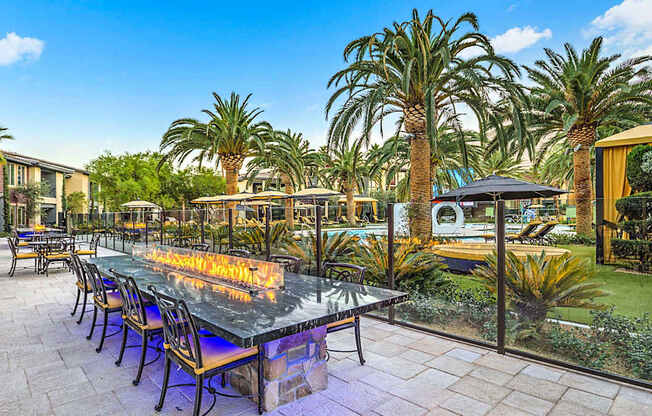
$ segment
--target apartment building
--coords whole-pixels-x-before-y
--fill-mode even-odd
[[[7,151],[1,151],[6,160],[6,169],[0,170],[0,175],[7,175],[7,189],[1,189],[2,198],[7,198],[8,204],[8,218],[10,226],[32,226],[36,224],[52,226],[60,225],[64,219],[63,197],[75,192],[82,192],[87,200],[82,213],[94,212],[98,212],[99,208],[98,204],[93,202],[93,196],[97,194],[97,186],[91,182],[87,171],[58,163]],[[46,183],[47,187],[39,202],[40,214],[36,214],[33,218],[27,218],[25,203],[12,195],[11,189],[33,183]],[[0,181],[0,189],[4,186],[5,180]],[[4,222],[4,216],[0,216],[0,222]],[[6,206],[3,201],[2,208]]]

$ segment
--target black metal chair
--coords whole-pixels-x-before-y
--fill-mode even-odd
[[[362,284],[364,278],[365,268],[354,264],[325,262],[323,266],[323,276],[327,278],[352,283]],[[327,324],[327,333],[331,333],[336,332],[350,328],[354,328],[356,346],[356,350],[340,350],[328,349],[327,351],[344,353],[357,352],[361,366],[364,365],[365,361],[363,355],[360,334],[360,320],[358,315]]]
[[[299,273],[302,265],[302,259],[294,256],[286,255],[270,255],[269,260],[271,262],[277,263],[281,265],[285,271],[293,273]]]
[[[264,392],[263,371],[263,350],[257,347],[247,348],[241,348],[217,336],[205,337],[200,337],[194,320],[183,300],[173,298],[156,291],[151,285],[149,289],[154,295],[155,302],[159,309],[163,324],[165,356],[164,377],[159,401],[154,409],[159,412],[163,407],[167,389],[173,387],[168,385],[172,361],[187,373],[195,378],[195,394],[193,415],[198,416],[201,408],[202,395],[204,388],[213,394],[218,394],[230,397],[234,396],[218,393],[211,385],[212,379],[215,375],[222,374],[222,385],[224,385],[224,373],[228,371],[256,360],[258,361],[258,412],[262,414]],[[208,386],[203,385],[208,378]]]
[[[13,277],[18,261],[25,260],[34,260],[34,268],[36,273],[39,259],[39,254],[35,252],[18,253],[18,249],[15,245],[14,241],[10,238],[7,238],[8,243],[10,250],[12,254],[12,262],[9,273],[8,272],[9,277]]]
[[[24,248],[28,248],[30,247],[28,241],[24,241],[28,239],[21,239],[18,234],[16,230],[13,230],[14,245],[17,253],[20,249]],[[12,238],[7,238],[10,239]]]
[[[74,308],[70,315],[74,316],[78,307],[81,295],[83,294],[82,308],[80,316],[76,323],[81,325],[86,309],[88,293],[93,293],[91,284],[87,278],[85,270],[82,266],[79,256],[71,251],[70,254],[70,265],[76,277],[77,295]],[[116,290],[115,283],[107,279],[104,279],[104,283],[107,290]]]
[[[152,338],[156,335],[162,335],[163,326],[160,314],[156,305],[146,303],[145,299],[142,294],[135,281],[132,277],[121,275],[113,270],[109,270],[114,274],[115,279],[122,302],[122,342],[119,356],[114,365],[120,366],[124,355],[129,329],[139,334],[142,340],[141,347],[141,352],[138,370],[136,378],[131,382],[135,385],[138,385],[140,381],[144,367],[149,364],[155,361],[158,357],[152,361],[146,364],[147,347],[149,347],[161,352],[159,348],[149,346],[147,340]]]
[[[46,246],[41,256],[42,266],[41,272],[44,272],[49,277],[49,268],[50,264],[58,262],[62,263],[70,269],[70,254],[67,247],[74,247],[74,236],[72,239],[64,237],[53,237],[47,239]]]
[[[243,249],[228,249],[225,254],[228,255],[237,257],[250,258],[252,257],[252,253],[247,250]]]
[[[192,250],[193,250],[205,252],[208,252],[210,247],[209,244],[205,243],[198,243],[190,245]]]
[[[97,353],[101,352],[105,338],[115,335],[120,332],[119,330],[114,333],[107,336],[106,331],[108,325],[108,314],[122,311],[122,300],[120,294],[116,291],[107,291],[107,287],[96,265],[85,261],[81,261],[82,266],[86,272],[86,276],[92,287],[94,308],[93,320],[87,340],[91,340],[96,324],[98,309],[101,309],[104,313],[102,334],[99,346],[95,349]]]
[[[97,248],[99,244],[100,239],[100,235],[101,234],[97,233],[92,236],[88,249],[78,249],[73,252],[79,256],[97,257]]]

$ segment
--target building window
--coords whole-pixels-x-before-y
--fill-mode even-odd
[[[9,185],[15,185],[15,164],[9,162],[8,167],[9,181]]]
[[[26,170],[25,166],[19,166],[21,165],[17,166],[17,185],[20,186],[25,184],[26,182]]]
[[[27,224],[26,214],[26,210],[25,207],[20,207],[19,205],[18,210],[18,225],[21,226],[21,225],[26,226]]]

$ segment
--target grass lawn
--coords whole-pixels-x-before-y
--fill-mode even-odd
[[[632,317],[637,317],[646,312],[652,316],[652,275],[642,275],[630,273],[616,272],[616,266],[596,265],[597,273],[594,279],[604,283],[604,290],[611,294],[598,299],[599,302],[609,305],[615,305],[615,312]],[[566,320],[584,323],[589,323],[591,318],[588,310],[572,308],[557,308],[552,314]],[[560,247],[569,249],[575,255],[590,259],[591,264],[595,264],[595,248],[591,246],[570,245]],[[464,288],[482,287],[482,282],[468,275],[459,275],[451,274],[450,277]]]

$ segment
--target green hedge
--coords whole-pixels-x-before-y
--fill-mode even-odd
[[[618,199],[615,204],[617,211],[630,220],[638,220],[643,219],[643,206],[646,205],[646,216],[648,217],[652,215],[652,192],[642,192],[630,196]]]
[[[628,181],[634,192],[647,191],[652,190],[652,176],[650,172],[646,172],[642,166],[645,158],[646,154],[652,151],[652,146],[643,144],[634,147],[627,157],[626,174]]]
[[[622,224],[623,231],[627,233],[630,239],[634,240],[643,239],[648,235],[652,236],[652,219],[645,220],[632,220],[624,221]]]
[[[623,258],[633,258],[640,261],[642,269],[647,270],[652,264],[652,241],[642,240],[635,240],[613,239],[611,241],[613,254],[618,257]]]

